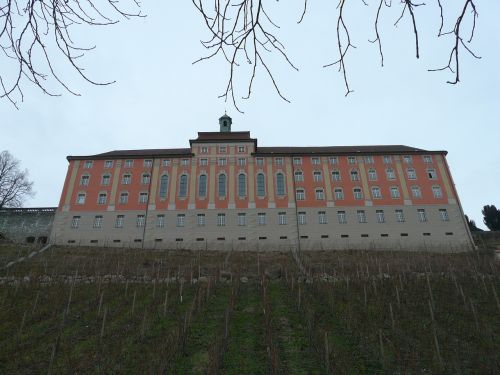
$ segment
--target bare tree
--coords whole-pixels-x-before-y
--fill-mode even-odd
[[[82,46],[75,42],[72,36],[75,28],[81,25],[86,26],[102,26],[116,24],[119,18],[129,18],[135,16],[141,16],[140,11],[125,11],[119,6],[128,1],[135,10],[140,6],[138,0],[32,0],[0,0],[0,47],[1,51],[0,56],[0,99],[5,98],[17,107],[17,99],[23,100],[22,81],[27,80],[38,87],[45,93],[52,96],[59,96],[61,87],[65,90],[75,95],[80,95],[61,78],[61,73],[55,68],[61,61],[65,62],[84,80],[96,85],[107,85],[113,82],[98,82],[91,79],[84,71],[78,60],[87,52],[95,48],[95,46]]]
[[[49,95],[61,95],[55,88],[62,88],[73,94],[79,94],[66,83],[58,68],[62,59],[84,80],[96,85],[106,85],[113,82],[98,82],[91,79],[85,72],[78,59],[95,47],[79,45],[73,38],[75,28],[79,26],[102,26],[116,24],[119,19],[142,16],[139,0],[24,0],[0,0],[0,48],[4,55],[0,54],[0,97],[11,101],[14,105],[23,97],[22,84],[26,79]],[[292,69],[299,70],[286,51],[284,42],[278,36],[283,33],[275,20],[279,7],[290,6],[288,2],[278,4],[273,0],[191,0],[207,29],[208,35],[202,43],[208,54],[193,62],[197,63],[222,55],[228,69],[228,78],[221,97],[232,102],[237,109],[239,98],[245,99],[251,96],[255,78],[261,71],[269,78],[277,93],[283,100],[289,101],[280,89],[273,73],[275,63],[270,56],[276,53]],[[331,16],[335,21],[335,32],[336,40],[332,46],[332,62],[325,62],[324,67],[337,67],[344,81],[346,96],[352,91],[348,78],[347,59],[355,44],[351,37],[349,20],[345,15],[356,2],[373,7],[372,18],[368,22],[372,24],[375,37],[370,41],[377,45],[383,67],[384,61],[380,24],[381,16],[389,7],[400,7],[400,14],[393,25],[409,22],[415,41],[416,58],[420,58],[420,46],[418,20],[419,10],[427,4],[405,0],[338,0],[336,14]],[[450,39],[449,59],[444,66],[428,70],[435,71],[450,70],[453,78],[447,82],[454,85],[460,81],[460,57],[464,51],[479,59],[471,48],[478,14],[474,0],[447,0],[445,9],[458,14],[445,21],[443,0],[430,0],[436,10],[436,19],[440,21],[436,36]],[[250,70],[244,96],[238,96],[235,92],[236,75],[245,73],[250,65]],[[297,22],[301,23],[307,15],[308,0],[304,0]],[[445,31],[445,24],[453,25],[450,31]],[[270,11],[272,3],[275,9]]]
[[[32,189],[34,183],[28,180],[28,170],[20,170],[20,162],[16,159],[7,151],[2,151],[0,154],[0,209],[6,207],[21,207],[26,197],[35,195]]]

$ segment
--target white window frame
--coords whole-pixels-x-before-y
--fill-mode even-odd
[[[185,226],[185,222],[186,216],[185,214],[177,214],[176,222],[176,226],[179,227],[183,227]]]
[[[324,200],[325,198],[324,190],[322,189],[317,189],[316,188],[315,193],[316,200]]]
[[[134,163],[134,160],[132,159],[129,159],[125,160],[125,162],[124,167],[127,168],[132,168]]]
[[[365,210],[357,210],[357,215],[358,223],[367,223],[367,219]]]
[[[117,215],[115,221],[115,228],[122,228],[124,227],[124,223],[125,215]]]
[[[419,222],[427,222],[427,217],[425,209],[417,209],[417,213]]]
[[[296,189],[296,200],[299,201],[305,200],[305,190],[303,189]]]
[[[226,214],[224,213],[218,213],[217,216],[217,226],[226,226]]]
[[[387,181],[388,180],[394,180],[396,179],[395,170],[392,168],[387,168],[385,172],[386,172]]]
[[[435,185],[433,187],[432,185],[432,190],[433,196],[435,199],[439,199],[443,198],[443,194],[441,186]]]
[[[359,187],[354,187],[353,190],[353,196],[355,200],[362,200],[363,198],[363,193],[361,188]]]
[[[316,182],[321,182],[323,181],[322,172],[320,171],[313,171],[313,181]]]
[[[385,215],[384,210],[376,210],[376,215],[378,224],[379,223],[385,223]]]
[[[318,211],[318,216],[319,224],[328,224],[327,215],[326,216],[326,211]]]
[[[320,165],[321,162],[319,157],[311,157],[311,164],[314,165]]]
[[[131,184],[132,180],[132,174],[130,173],[124,173],[122,176],[122,183],[123,185],[127,185]]]
[[[150,195],[146,192],[140,192],[139,194],[138,203],[141,204],[146,204],[148,201],[148,195]]]
[[[332,170],[331,174],[332,176],[332,181],[340,181],[342,180],[341,175],[341,174],[340,170]]]
[[[392,199],[400,199],[401,197],[399,189],[399,187],[395,186],[391,186],[390,189],[390,195]]]
[[[246,214],[247,213],[238,213],[237,217],[238,221],[238,223],[237,221],[238,226],[245,226],[247,225]]]
[[[405,222],[405,220],[404,213],[402,209],[396,209],[395,212],[396,217],[396,221],[400,223]]]
[[[129,193],[127,192],[121,192],[119,198],[119,204],[126,204],[128,203]]]
[[[417,199],[421,199],[422,197],[422,192],[420,186],[414,185],[415,186],[411,186],[412,196],[413,198]]]
[[[369,181],[377,181],[378,178],[377,173],[375,169],[372,168],[368,170],[368,177]]]
[[[409,180],[415,180],[417,179],[416,170],[413,168],[407,168],[407,176]]]
[[[165,226],[165,215],[163,214],[158,214],[156,218],[156,227],[159,228],[164,228]]]
[[[205,214],[197,214],[197,226],[205,226],[206,220]]]
[[[300,225],[305,225],[306,223],[306,212],[302,211],[300,213],[299,211],[297,216],[298,224]]]
[[[267,218],[266,213],[258,213],[257,215],[258,221],[258,225],[262,226],[267,224]]]
[[[347,156],[347,160],[349,165],[355,165],[357,163],[356,156]]]
[[[334,190],[334,194],[335,200],[343,200],[344,198],[344,193],[342,188],[335,188]]]
[[[107,202],[107,193],[98,193],[98,197],[97,202],[98,205],[105,205]],[[103,198],[105,199],[102,199]]]
[[[143,228],[145,225],[145,215],[141,214],[136,216],[136,227],[139,228]]]
[[[440,215],[441,221],[446,222],[450,221],[449,215],[447,209],[439,209],[439,213]]]
[[[80,224],[81,216],[74,216],[72,217],[71,226],[70,224],[71,229],[78,229]]]
[[[294,177],[296,182],[303,182],[304,180],[304,175],[302,171],[300,170],[298,170],[294,172]]]
[[[359,181],[359,171],[355,170],[351,170],[350,173],[351,182],[352,181]]]
[[[287,223],[286,212],[279,212],[278,215],[278,225],[286,225]]]
[[[300,157],[293,157],[293,165],[302,165],[302,158]]]
[[[371,189],[372,197],[374,199],[382,199],[381,189],[377,186],[373,186]]]
[[[347,216],[346,211],[340,210],[342,211],[337,211],[337,215],[338,223],[341,224],[347,224]]]
[[[113,160],[105,160],[104,164],[104,168],[107,169],[111,169],[113,166]]]

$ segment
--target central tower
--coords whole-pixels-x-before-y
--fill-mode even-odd
[[[220,132],[231,132],[231,128],[232,120],[227,114],[224,114],[223,116],[219,118]]]

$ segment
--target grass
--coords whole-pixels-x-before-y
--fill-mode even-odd
[[[95,373],[263,374],[272,373],[295,374],[500,374],[500,265],[491,256],[478,254],[445,254],[381,252],[315,252],[301,254],[308,275],[300,275],[290,253],[252,252],[241,253],[170,251],[54,247],[46,252],[16,265],[0,274],[0,371],[0,373]]]

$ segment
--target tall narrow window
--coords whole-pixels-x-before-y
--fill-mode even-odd
[[[413,180],[415,180],[417,178],[415,169],[413,168],[409,168],[408,167],[407,172],[408,179]]]
[[[151,177],[150,174],[146,173],[144,173],[143,175],[142,173],[141,182],[143,184],[149,184],[150,182]]]
[[[276,174],[277,193],[278,194],[276,195],[281,196],[285,195],[285,183],[284,174],[280,172]]]
[[[377,174],[375,169],[369,169],[368,172],[368,177],[370,181],[376,181],[377,179]]]
[[[163,228],[165,225],[165,215],[163,214],[159,214],[161,215],[157,215],[156,226],[159,228]]]
[[[384,223],[385,221],[385,215],[383,210],[376,210],[376,215],[378,224],[379,223]]]
[[[113,167],[113,160],[106,160],[104,163],[104,168],[108,169]]]
[[[265,182],[265,177],[263,173],[258,173],[257,176],[257,196],[259,197],[263,197],[266,195]]]
[[[241,197],[245,197],[246,195],[246,175],[242,173],[241,172],[238,176],[238,196]]]
[[[224,174],[220,174],[218,178],[218,196],[221,198],[225,198],[226,194],[226,175]]]
[[[187,197],[188,177],[186,174],[182,174],[180,177],[179,188],[179,197]]]
[[[219,213],[217,216],[217,226],[225,226],[226,224],[226,215],[223,213]]]
[[[347,222],[346,212],[344,211],[337,211],[337,216],[339,224],[346,224]]]
[[[160,199],[166,199],[168,191],[169,176],[167,175],[162,175],[160,179],[160,184],[159,195]]]
[[[306,212],[298,212],[298,214],[297,219],[299,224],[301,225],[305,225],[306,223]]]
[[[324,211],[319,211],[318,214],[319,224],[327,224],[327,219],[326,212]]]
[[[198,193],[199,197],[206,197],[207,193],[207,175],[203,174],[199,176]]]
[[[320,158],[316,157],[312,157],[311,160],[313,165],[319,165],[320,163]]]
[[[386,155],[384,157],[383,155],[383,160],[384,164],[388,164],[392,163],[392,156]]]
[[[137,215],[136,222],[136,226],[139,227],[144,227],[145,223],[145,215]]]
[[[287,212],[279,212],[278,215],[278,224],[281,225],[285,225],[287,224],[286,213]]]
[[[427,217],[426,214],[425,209],[419,209],[417,210],[418,216],[418,218],[420,222],[425,222],[427,221]]]
[[[437,174],[435,169],[427,169],[428,178],[431,179],[437,179]]]

